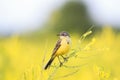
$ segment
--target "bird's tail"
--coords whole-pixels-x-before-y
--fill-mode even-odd
[[[52,56],[44,68],[46,70],[51,64],[55,58],[56,57]]]

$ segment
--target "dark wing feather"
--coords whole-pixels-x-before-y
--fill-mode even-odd
[[[55,55],[55,54],[60,47],[61,45],[61,39],[59,39],[56,44],[55,49],[54,47],[52,56]]]

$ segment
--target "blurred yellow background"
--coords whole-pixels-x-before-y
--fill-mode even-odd
[[[91,29],[89,31],[90,26],[94,24],[88,16],[85,7],[77,2],[69,2],[61,8],[55,11],[53,11],[53,13],[42,29],[41,28],[36,30],[37,31],[28,32],[20,34],[13,34],[6,36],[1,36],[0,39],[0,80],[120,80],[120,75],[119,77],[120,69],[120,46],[119,48],[120,42],[120,37],[119,28],[115,28],[111,25],[107,24],[107,23],[103,25],[96,25]],[[70,33],[72,41],[72,48],[69,53],[68,56],[70,56],[67,62],[65,62],[63,66],[59,68],[59,62],[56,58],[51,67],[47,70],[43,69],[46,63],[49,59],[52,53],[52,51],[58,38],[58,37],[55,35],[61,31],[66,31]],[[90,31],[91,34],[87,35],[87,30],[89,30],[88,32]],[[85,39],[81,41],[81,37],[85,37]]]
[[[85,40],[79,45],[80,36],[76,34],[72,34],[71,32],[72,44],[72,48],[70,52],[74,51],[72,50],[77,50],[79,46],[82,49],[77,52],[75,52],[75,56],[70,57],[68,61],[69,62],[64,63],[64,66],[57,68],[59,67],[49,67],[51,68],[47,70],[43,70],[43,68],[46,63],[50,57],[51,53],[57,39],[56,34],[48,35],[41,38],[43,39],[35,40],[31,40],[24,38],[21,37],[17,35],[14,35],[8,38],[2,39],[1,38],[0,45],[0,53],[1,51],[0,58],[0,72],[1,70],[0,76],[1,74],[0,79],[3,80],[57,80],[55,79],[70,80],[78,79],[85,80],[119,80],[120,77],[119,76],[120,69],[119,68],[120,66],[119,59],[120,53],[119,55],[120,50],[119,47],[120,43],[119,42],[120,38],[120,34],[116,35],[115,34],[112,30],[112,29],[107,26],[103,29],[101,34],[95,36],[90,39]],[[53,63],[53,65],[59,66],[57,58]]]

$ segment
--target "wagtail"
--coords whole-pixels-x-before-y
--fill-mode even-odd
[[[68,33],[64,31],[63,31],[58,34],[59,38],[59,39],[56,44],[54,49],[53,50],[52,54],[50,59],[44,68],[46,70],[51,64],[56,57],[58,57],[59,63],[60,61],[60,67],[62,63],[61,62],[59,58],[61,56],[64,60],[67,58],[63,57],[63,55],[68,53],[70,49],[71,43],[71,41],[69,33]]]

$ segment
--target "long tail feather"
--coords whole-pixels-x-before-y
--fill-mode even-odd
[[[48,62],[44,68],[46,70],[51,64],[55,58],[56,57],[51,57],[51,58]]]

